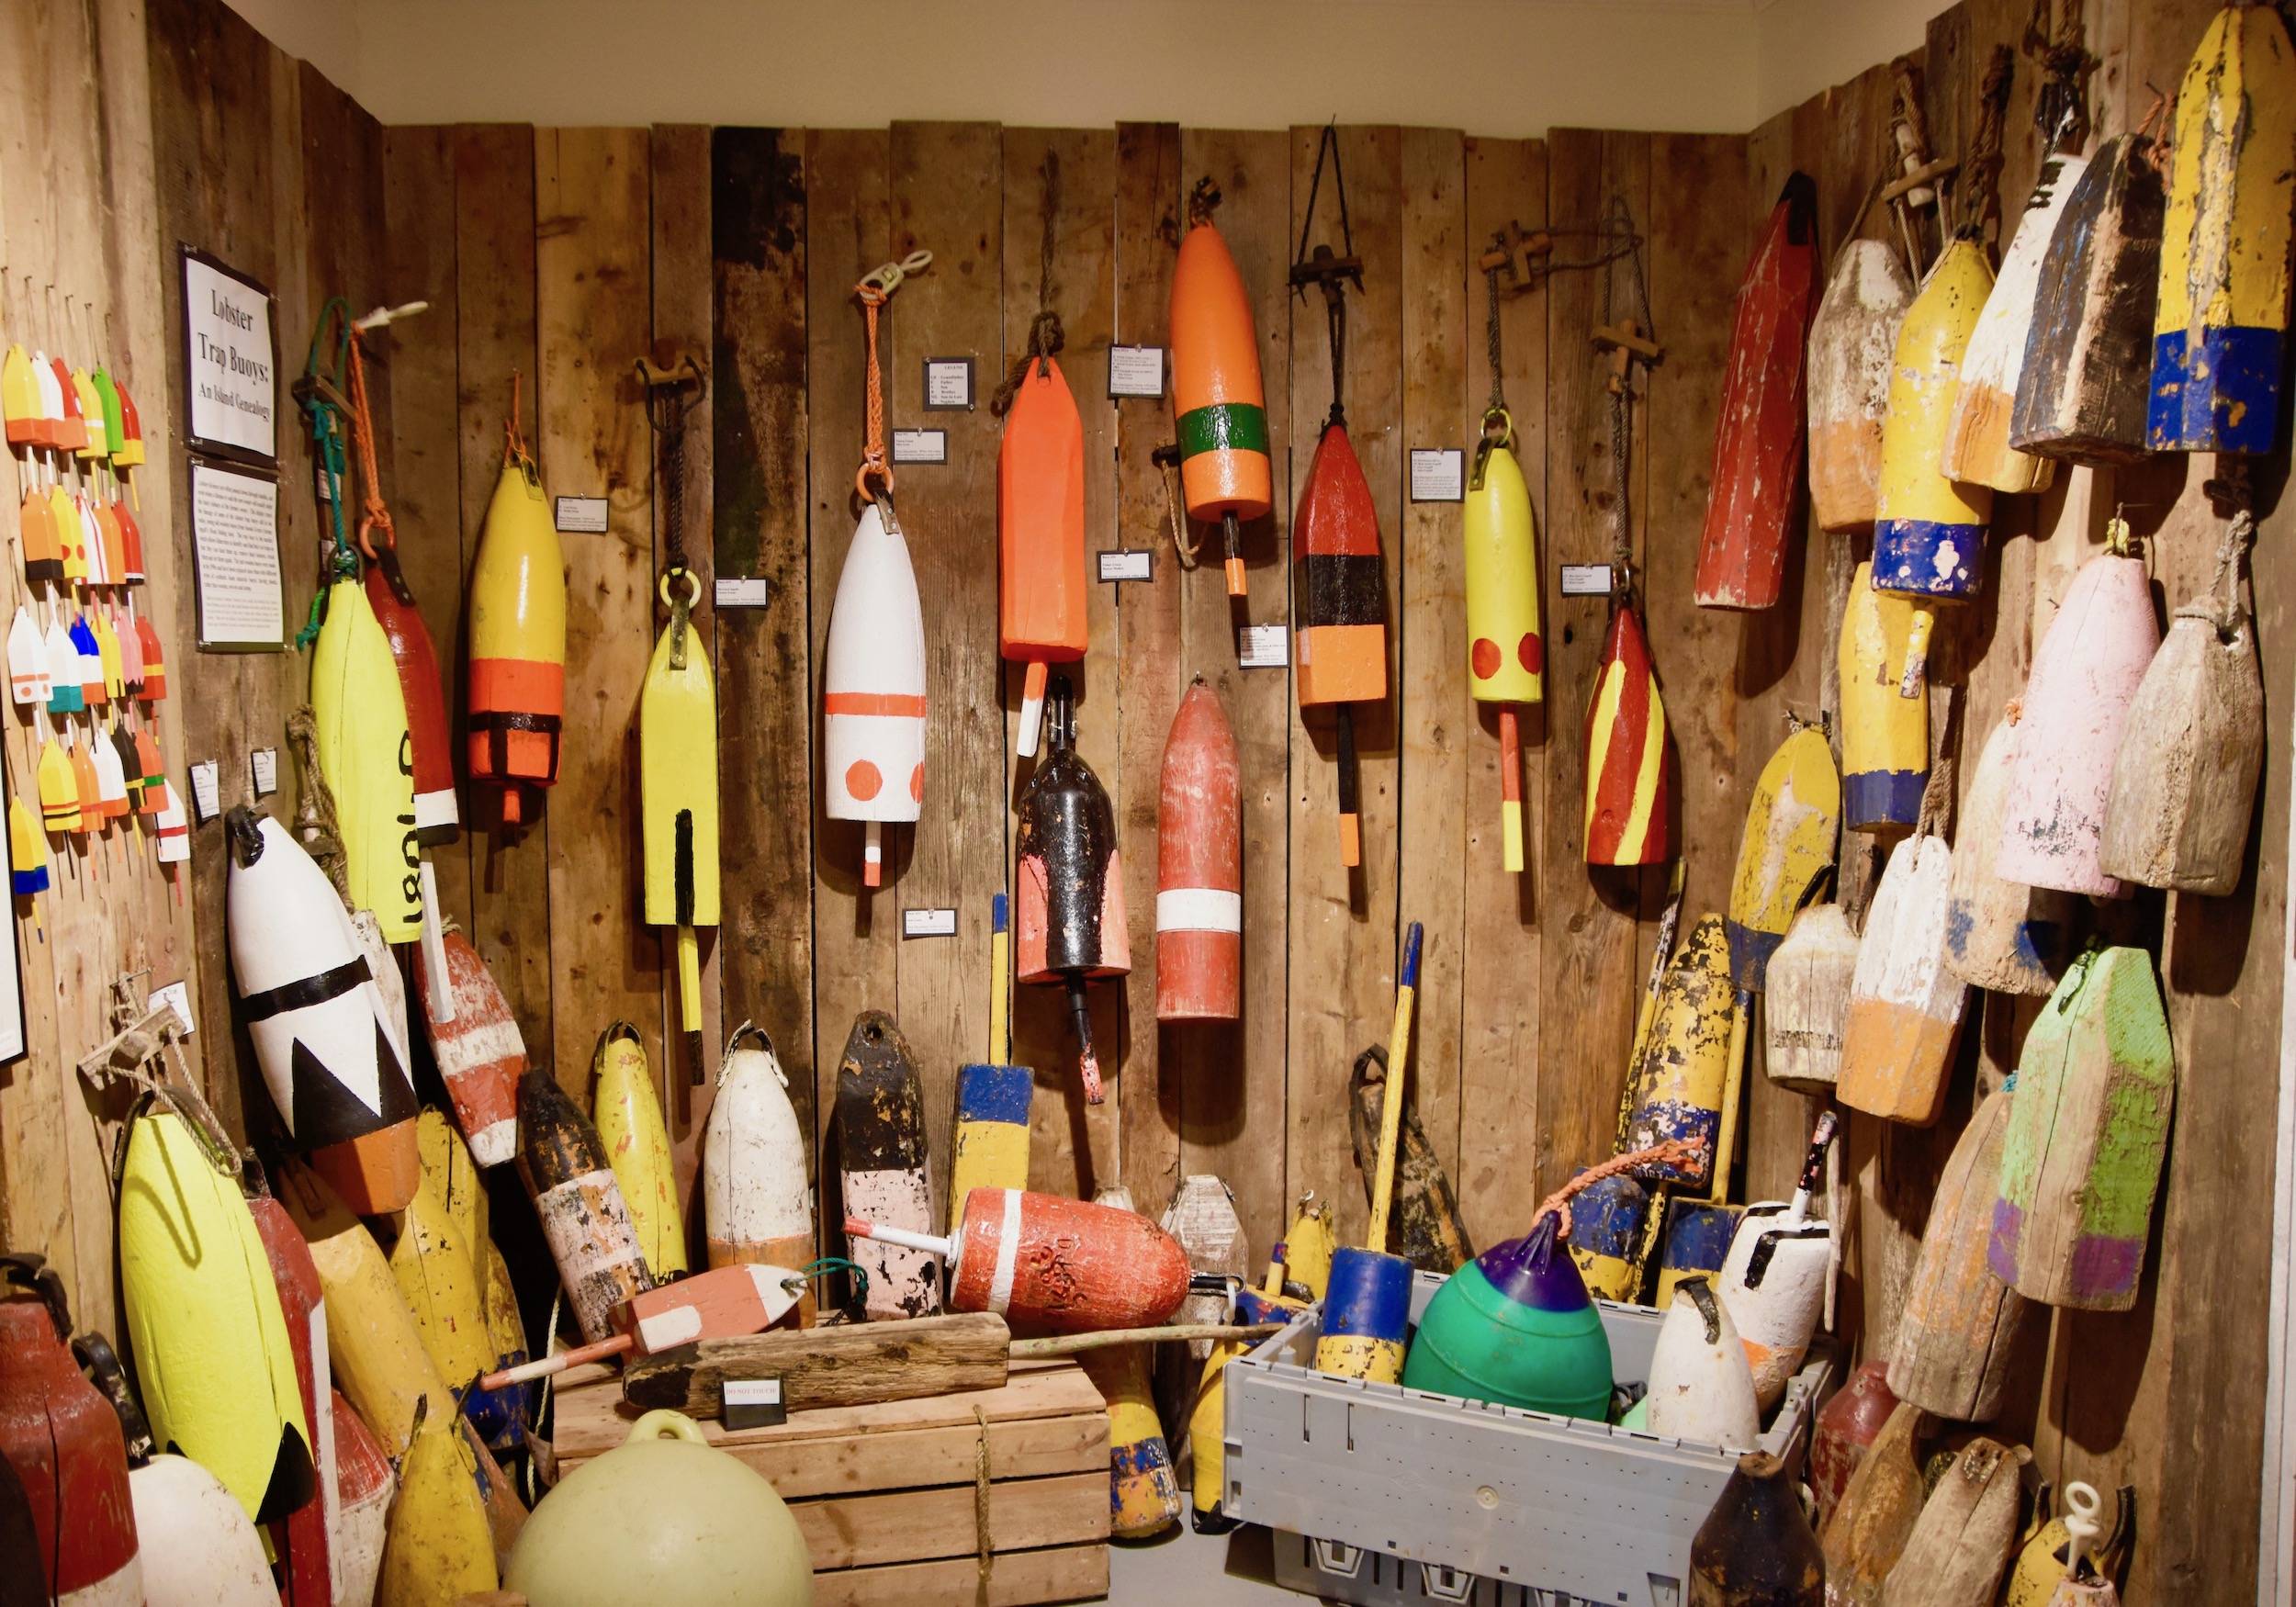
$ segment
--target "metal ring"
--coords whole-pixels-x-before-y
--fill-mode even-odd
[[[684,606],[690,611],[698,606],[702,592],[698,576],[689,569],[682,568],[673,571],[665,571],[658,579],[658,591],[663,604],[673,608],[677,606],[670,596],[670,586],[673,574],[683,575],[689,586],[689,595]]]

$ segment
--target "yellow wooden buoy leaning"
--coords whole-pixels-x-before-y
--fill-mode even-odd
[[[389,1511],[376,1607],[448,1607],[468,1594],[494,1591],[499,1582],[493,1538],[485,1505],[477,1489],[475,1459],[454,1427],[452,1415],[432,1413],[426,1399],[416,1406],[397,1492]]]
[[[427,1175],[404,1212],[400,1232],[388,1260],[394,1281],[413,1317],[424,1348],[442,1376],[459,1388],[496,1365],[485,1323],[479,1273],[469,1242]]]
[[[591,1063],[595,1083],[592,1107],[595,1122],[634,1224],[647,1266],[659,1282],[690,1269],[685,1226],[678,1200],[670,1145],[662,1111],[637,1028],[627,1021],[616,1021],[600,1036]]]
[[[1899,695],[1912,627],[1912,605],[1905,598],[1883,594],[1872,582],[1870,564],[1859,564],[1854,570],[1838,649],[1841,698],[1844,824],[1851,830],[1868,832],[1910,826],[1917,821],[1930,766],[1926,680],[1918,684],[1913,698]]]

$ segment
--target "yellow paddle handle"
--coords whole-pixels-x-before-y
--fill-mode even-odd
[[[1011,1064],[1009,1032],[1009,936],[1005,930],[996,930],[991,938],[992,975],[988,1047],[990,1060],[996,1064]]]
[[[1751,995],[1739,993],[1733,1007],[1728,1062],[1714,1155],[1710,1162],[1711,1185],[1707,1197],[1712,1203],[1723,1203],[1727,1198],[1739,1114],[1740,1088],[1750,1034]]]
[[[1377,1253],[1385,1251],[1401,1116],[1422,938],[1422,924],[1414,922],[1409,927],[1389,1051],[1389,1067],[1383,1099],[1381,1124],[1367,1247]]]

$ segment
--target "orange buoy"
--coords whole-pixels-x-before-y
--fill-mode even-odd
[[[490,1167],[517,1158],[517,1084],[527,1065],[522,1034],[509,1005],[483,959],[461,930],[449,928],[441,935],[445,965],[445,992],[453,1007],[451,1016],[437,1009],[426,944],[414,945],[416,985],[422,1001],[428,1036],[460,1129],[478,1166]]]
[[[1336,705],[1341,860],[1353,868],[1361,860],[1359,781],[1351,704],[1387,697],[1386,600],[1376,507],[1343,420],[1335,416],[1327,422],[1314,453],[1293,526],[1296,634],[1295,677],[1300,707]]]
[[[1000,445],[998,495],[1000,550],[999,636],[1002,657],[1028,666],[1015,747],[1024,759],[1037,753],[1048,664],[1081,659],[1087,646],[1083,427],[1075,400],[1057,362],[1049,354],[1034,356],[1012,398]]]
[[[539,471],[519,434],[515,379],[512,415],[508,422],[502,467],[485,521],[469,586],[468,763],[471,778],[502,789],[502,821],[512,826],[525,817],[524,789],[552,786],[557,778],[564,692],[566,588],[561,551]]]
[[[1241,1013],[1242,826],[1237,743],[1220,700],[1199,675],[1184,696],[1167,738],[1160,778],[1156,914],[1156,1015],[1159,1021],[1236,1019]]]
[[[1189,518],[1223,524],[1227,593],[1241,598],[1246,590],[1239,523],[1266,516],[1272,506],[1273,489],[1263,383],[1250,301],[1232,257],[1210,216],[1220,197],[1208,177],[1198,184],[1189,202],[1190,228],[1181,242],[1173,279],[1169,318],[1176,422],[1184,499]]]

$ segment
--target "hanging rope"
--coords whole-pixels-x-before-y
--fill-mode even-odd
[[[1997,232],[1999,219],[1998,186],[2007,107],[2013,78],[2014,54],[2006,44],[1995,47],[1982,84],[1976,120],[1963,165],[1961,239],[1983,240]]]
[[[2034,107],[2034,122],[2046,152],[2080,150],[2088,131],[2085,85],[2097,60],[2085,50],[2080,6],[2077,0],[2058,0],[2063,11],[2052,28],[2052,0],[2034,0],[2020,46],[2024,53],[2038,60],[2043,75]]]
[[[917,249],[897,262],[888,262],[861,279],[855,289],[864,309],[867,340],[866,433],[864,456],[854,481],[863,501],[876,503],[869,483],[872,477],[881,483],[889,512],[895,480],[886,455],[884,435],[884,405],[878,340],[879,310],[908,275],[925,271],[933,260],[930,251]]]
[[[294,640],[298,651],[314,642],[324,621],[327,591],[335,581],[358,579],[359,560],[346,532],[343,502],[348,476],[348,442],[353,403],[344,394],[353,335],[348,304],[340,297],[325,302],[314,331],[303,376],[291,389],[304,413],[329,510],[332,541],[323,543],[318,584],[307,620]],[[332,371],[322,361],[332,320],[337,337]]]
[[[1345,285],[1351,281],[1360,293],[1363,287],[1360,260],[1354,252],[1335,121],[1327,124],[1322,131],[1298,252],[1289,275],[1291,287],[1303,298],[1308,285],[1320,287],[1326,302],[1333,397],[1325,428],[1345,426],[1344,390],[1346,324]],[[1312,230],[1322,175],[1328,156],[1334,174],[1343,235],[1343,253],[1335,256],[1327,244],[1319,244],[1311,256],[1306,243]]]
[[[325,873],[348,909],[347,855],[332,792],[321,768],[317,740],[315,712],[306,703],[290,715],[286,726],[289,746],[302,776],[298,794],[295,831],[304,849]]]
[[[2255,534],[2253,514],[2245,508],[2234,514],[2221,540],[2211,590],[2176,609],[2174,618],[2192,617],[2209,621],[2215,628],[2221,642],[2231,642],[2239,628],[2244,613],[2239,601],[2239,573],[2241,562],[2252,545]]]
[[[1630,412],[1636,357],[1656,360],[1622,343],[1615,349],[1616,366],[1610,383],[1611,444],[1616,480],[1615,509],[1612,587],[1614,600],[1622,605],[1629,600],[1632,587],[1633,559],[1629,500],[1631,434]],[[1632,268],[1636,303],[1641,318],[1633,332],[1643,336],[1655,350],[1657,340],[1640,250],[1640,237],[1624,195],[1613,193],[1609,216],[1635,243],[1619,257]],[[1604,269],[1604,327],[1613,328],[1616,275],[1608,268]]]
[[[1617,1155],[1581,1171],[1541,1201],[1533,1214],[1534,1224],[1551,1212],[1559,1218],[1559,1238],[1568,1236],[1572,1226],[1570,1197],[1599,1181],[1642,1165],[1661,1165],[1683,1169],[1694,1163],[1706,1147],[1704,1140],[1668,1139],[1655,1145]]]
[[[1939,716],[1939,738],[1921,800],[1914,835],[1946,837],[1951,825],[1955,795],[1955,760],[1960,709],[1953,686],[1931,683],[1930,697],[1943,705]]]
[[[1194,571],[1199,566],[1197,543],[1181,513],[1181,496],[1179,485],[1180,455],[1176,443],[1167,443],[1152,450],[1152,463],[1161,470],[1169,530],[1176,556],[1183,571]]]
[[[385,535],[387,548],[396,550],[395,525],[380,491],[381,483],[375,453],[374,433],[365,380],[361,341],[355,329],[348,329],[346,342],[353,436],[359,454],[362,486],[362,516],[355,533],[357,547],[367,559],[377,556],[369,534],[378,527]]]
[[[1482,420],[1469,489],[1480,490],[1491,452],[1512,445],[1512,421],[1504,401],[1500,305],[1499,265],[1486,267],[1487,308],[1487,356],[1491,377],[1490,399]]]
[[[1061,192],[1060,167],[1057,152],[1048,151],[1042,167],[1042,214],[1039,309],[1032,319],[1025,350],[1012,364],[1007,374],[990,401],[991,414],[1000,418],[1007,414],[1032,363],[1040,364],[1040,376],[1050,371],[1050,359],[1064,347],[1064,329],[1054,305],[1053,266]]]

